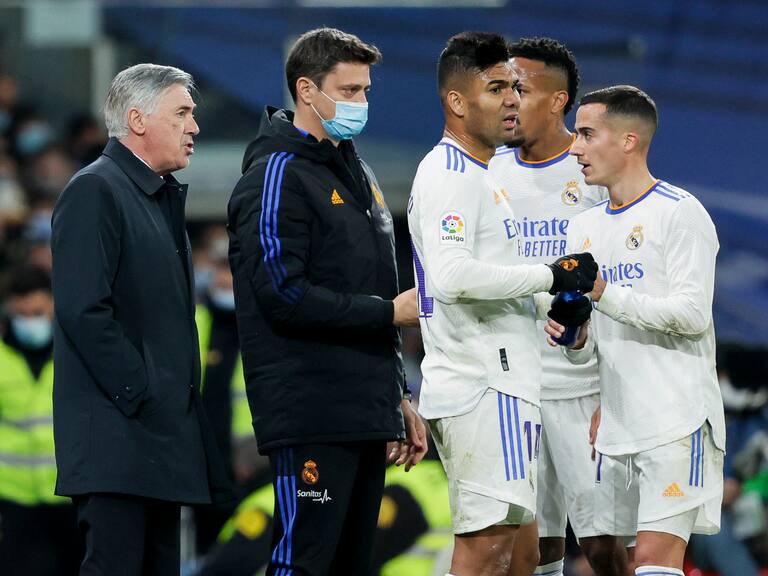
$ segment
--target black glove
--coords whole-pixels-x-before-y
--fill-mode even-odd
[[[564,298],[565,293],[559,293],[553,301],[550,309],[548,313],[549,318],[566,327],[580,326],[589,319],[593,309],[591,299],[583,295],[570,300]]]
[[[555,295],[558,292],[580,291],[584,293],[590,292],[593,288],[595,280],[597,276],[598,268],[597,264],[590,253],[585,253],[573,254],[564,256],[560,258],[553,263],[548,265],[553,273],[554,281],[548,293]]]

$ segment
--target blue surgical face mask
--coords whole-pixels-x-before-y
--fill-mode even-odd
[[[335,104],[335,116],[331,119],[327,120],[322,117],[312,104],[312,108],[320,119],[323,127],[327,134],[332,138],[336,140],[349,140],[360,134],[364,128],[366,124],[368,116],[368,102],[356,102],[336,101],[331,98],[324,92],[317,87],[319,92]]]
[[[16,138],[16,145],[19,152],[25,156],[30,156],[39,153],[52,141],[53,137],[51,130],[46,124],[39,122],[29,124],[21,130]]]
[[[11,327],[18,342],[25,348],[36,350],[44,348],[50,344],[52,337],[52,323],[50,319],[45,316],[36,316],[32,317],[20,316],[11,316]]]
[[[211,303],[220,310],[230,312],[235,310],[235,300],[233,291],[224,289],[216,289],[211,291],[210,296]]]
[[[51,220],[52,214],[46,210],[42,210],[33,214],[28,220],[24,232],[24,236],[29,240],[35,242],[50,242],[52,231]]]

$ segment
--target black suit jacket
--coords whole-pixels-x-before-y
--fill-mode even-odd
[[[100,158],[77,173],[62,193],[53,212],[53,287],[56,315],[54,334],[54,428],[58,474],[56,493],[67,496],[97,492],[129,494],[184,503],[204,503],[226,496],[226,476],[199,398],[200,366],[197,334],[194,319],[194,292],[191,257],[186,234],[176,240],[162,209],[161,194],[178,194],[182,211],[187,189],[170,176],[161,178],[118,141],[111,138]]]

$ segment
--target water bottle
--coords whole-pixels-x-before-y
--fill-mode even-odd
[[[566,326],[562,337],[558,338],[553,338],[553,341],[562,346],[568,347],[573,346],[576,341],[580,327],[580,325],[573,326]],[[552,303],[552,307],[561,302],[566,303],[572,302],[582,298],[588,298],[580,291],[568,291],[564,292],[558,292]]]

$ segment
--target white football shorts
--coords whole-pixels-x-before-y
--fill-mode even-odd
[[[713,442],[710,424],[707,422],[692,434],[681,439],[640,453],[618,456],[602,456],[603,466],[608,459],[626,468],[629,480],[628,484],[622,487],[615,484],[596,490],[596,503],[602,514],[595,524],[601,525],[606,519],[619,527],[619,534],[629,536],[641,531],[653,531],[671,533],[687,541],[692,533],[713,534],[719,532],[723,487],[723,453]]]
[[[511,524],[518,525],[533,522],[536,506],[536,472],[541,433],[540,408],[528,402],[488,388],[476,407],[468,413],[429,421],[434,440],[449,481],[449,492],[454,534],[474,532],[495,525]]]

